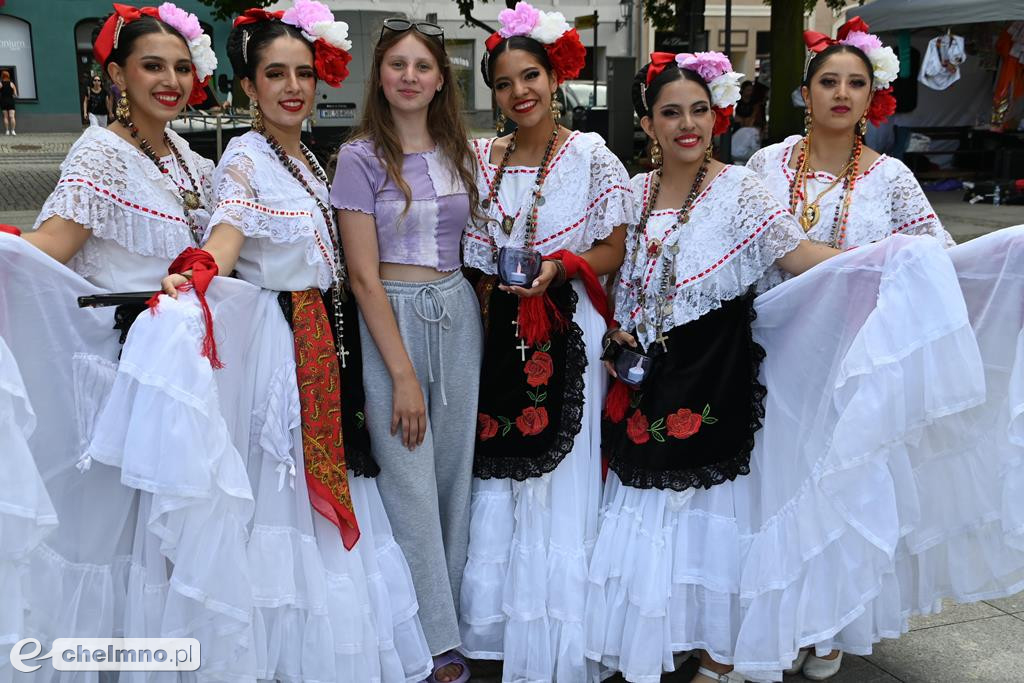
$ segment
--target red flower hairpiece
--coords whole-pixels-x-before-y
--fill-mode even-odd
[[[883,90],[875,91],[867,112],[867,118],[873,125],[878,126],[885,122],[896,110],[897,102],[892,93],[894,88],[890,87]]]
[[[546,51],[559,84],[577,77],[585,65],[586,50],[581,41],[575,28],[565,33],[553,43],[545,46]]]

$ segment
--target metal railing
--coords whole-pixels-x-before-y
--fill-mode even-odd
[[[194,133],[214,131],[216,143],[215,162],[219,162],[224,147],[223,138],[224,129],[250,128],[251,119],[248,113],[241,114],[237,113],[223,112],[210,113],[197,110],[187,110],[177,117],[171,124],[172,129],[178,132]],[[313,128],[312,118],[307,118],[303,125],[303,129],[311,133]]]

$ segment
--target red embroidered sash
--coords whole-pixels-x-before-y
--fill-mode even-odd
[[[293,326],[297,379],[301,409],[301,425],[306,479],[312,506],[339,529],[346,549],[354,546],[360,535],[350,494],[341,425],[341,384],[334,341],[320,291],[313,289],[292,293],[293,313]]]

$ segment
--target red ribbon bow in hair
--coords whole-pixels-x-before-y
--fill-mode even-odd
[[[113,3],[114,12],[105,22],[94,44],[93,56],[100,65],[104,64],[114,48],[115,37],[119,30],[118,26],[130,23],[144,16],[159,18],[158,10],[154,7],[145,7],[139,8],[118,3]]]
[[[269,12],[259,8],[251,8],[246,10],[232,22],[234,27],[266,21],[279,20],[285,15],[283,10]]]
[[[494,32],[486,39],[485,44],[486,47],[489,52],[498,46],[504,39],[499,32]]]
[[[676,54],[665,52],[654,52],[650,54],[651,61],[646,76],[646,85],[650,85],[653,80],[669,66],[676,63]]]
[[[868,24],[859,17],[855,17],[848,21],[838,29],[836,39],[833,39],[826,35],[819,32],[809,30],[804,32],[804,40],[807,47],[811,52],[817,53],[821,52],[830,46],[837,44],[848,36],[850,32],[856,31],[868,34],[869,28]]]

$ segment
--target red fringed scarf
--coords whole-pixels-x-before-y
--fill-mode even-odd
[[[297,378],[301,412],[301,428],[306,479],[311,503],[317,512],[339,529],[345,548],[350,550],[358,540],[360,535],[350,491],[341,420],[342,393],[339,363],[323,300],[318,290],[292,292],[293,313],[292,318]]]
[[[518,319],[521,338],[529,345],[539,345],[548,341],[553,330],[563,330],[568,324],[546,293],[540,296],[520,299]],[[565,250],[560,250],[544,257],[544,260],[560,260],[565,268],[566,276],[570,278],[578,276],[583,283],[591,303],[607,323],[611,322],[607,296],[595,273],[587,261],[575,253]]]
[[[191,269],[192,273],[191,281],[178,288],[182,291],[195,290],[203,312],[206,331],[202,343],[201,355],[209,360],[213,369],[222,369],[223,365],[218,356],[214,334],[212,315],[207,302],[205,294],[211,281],[218,273],[218,267],[212,255],[205,250],[188,247],[173,261],[168,270],[168,274],[179,274]],[[146,302],[152,314],[156,313],[160,291]]]

